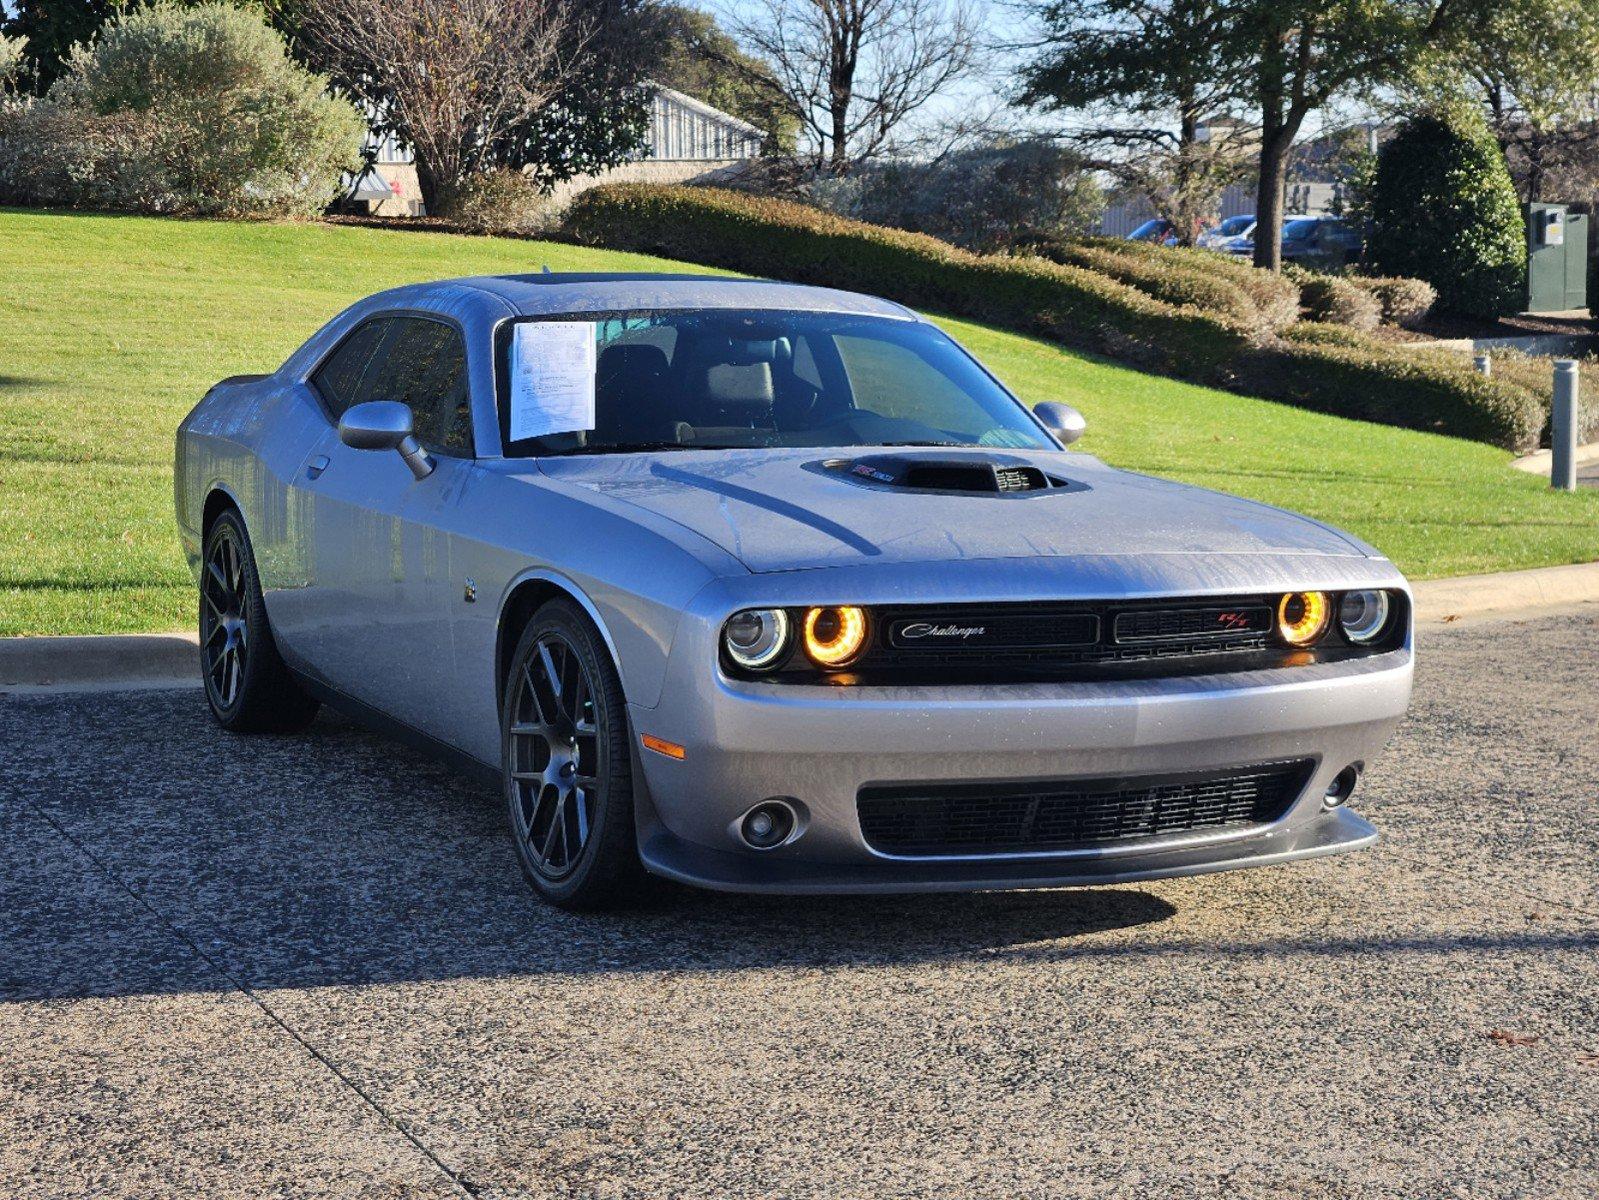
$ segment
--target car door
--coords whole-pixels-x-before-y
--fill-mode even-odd
[[[295,483],[306,494],[310,516],[304,536],[309,560],[308,582],[293,640],[312,670],[337,690],[423,732],[435,734],[441,723],[436,700],[450,682],[453,648],[447,601],[451,576],[447,538],[440,527],[441,516],[466,484],[472,467],[472,436],[464,338],[457,324],[431,315],[407,313],[380,316],[354,329],[311,378],[328,411],[328,429]],[[400,401],[411,406],[416,436],[435,461],[434,471],[418,480],[395,451],[356,450],[341,443],[336,418],[351,405],[378,399]]]

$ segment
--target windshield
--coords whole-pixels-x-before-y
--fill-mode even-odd
[[[688,310],[552,317],[556,321],[593,321],[596,334],[594,429],[510,439],[510,326],[504,328],[497,347],[501,432],[507,456],[628,452],[632,450],[920,445],[1056,448],[1029,414],[961,348],[934,326],[907,320],[786,311]]]
[[[1254,218],[1250,216],[1235,216],[1222,221],[1215,232],[1223,236],[1236,236],[1247,232],[1254,223]]]
[[[1284,239],[1295,240],[1304,240],[1310,238],[1314,233],[1319,222],[1315,219],[1307,219],[1301,218],[1289,222],[1284,226],[1282,235]]]

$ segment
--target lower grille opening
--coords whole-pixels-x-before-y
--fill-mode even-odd
[[[1279,820],[1302,791],[1314,766],[1310,760],[1259,765],[1194,775],[1014,783],[878,785],[861,788],[857,800],[861,828],[868,845],[880,852],[905,856],[1002,854],[1074,850],[1189,833],[1245,829]]]

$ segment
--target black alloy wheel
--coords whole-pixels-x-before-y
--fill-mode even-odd
[[[319,704],[297,686],[280,656],[268,622],[250,540],[238,511],[229,508],[218,515],[206,531],[199,582],[199,634],[202,677],[211,713],[222,727],[235,732],[288,732],[302,729],[314,718]]]
[[[504,770],[509,820],[524,875],[541,896],[565,908],[597,908],[623,898],[640,877],[633,817],[629,734],[620,684],[602,641],[581,609],[565,601],[553,601],[537,611],[517,646],[506,682],[502,718]]]

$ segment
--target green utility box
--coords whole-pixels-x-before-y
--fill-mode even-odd
[[[1534,203],[1525,207],[1529,248],[1527,311],[1536,313],[1569,311],[1588,307],[1587,276],[1589,236],[1589,215],[1571,212],[1565,205]]]

